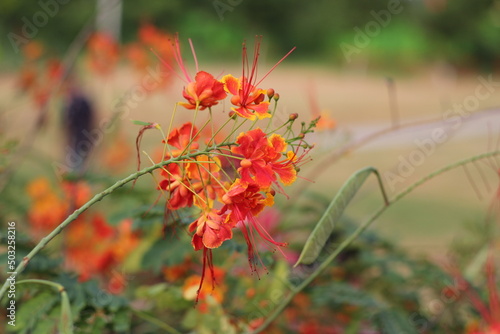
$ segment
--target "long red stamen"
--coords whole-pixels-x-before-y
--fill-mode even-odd
[[[200,72],[199,71],[199,68],[197,58],[192,41],[193,40],[189,39],[189,43],[191,48],[192,53],[195,63],[196,73]]]
[[[453,271],[455,277],[459,282],[461,290],[465,290],[465,292],[470,301],[474,306],[484,320],[488,323],[492,323],[492,319],[487,307],[483,302],[478,294],[469,283],[466,279],[461,276],[460,272],[456,269],[452,268],[452,273]]]
[[[255,82],[257,78],[258,59],[260,55],[260,48],[262,37],[263,36],[256,36],[254,46],[254,51],[252,68],[248,82],[249,81],[250,85],[255,86],[256,86]]]
[[[242,76],[241,83],[242,87],[241,88],[242,94],[241,105],[246,105],[246,102],[248,98],[250,91],[250,85],[247,78],[247,73],[249,72],[248,57],[246,43],[243,43],[242,56]]]
[[[206,247],[203,247],[203,256],[202,269],[202,273],[198,290],[197,291],[197,296],[195,302],[196,303],[198,303],[200,293],[204,282],[207,265],[210,271],[210,274],[212,278],[212,288],[215,289],[215,274],[213,264],[212,250]]]
[[[155,50],[151,48],[150,50],[171,73],[181,80],[186,82],[186,79],[179,75],[173,67],[158,54]],[[176,60],[177,62],[177,57]],[[187,83],[189,82],[188,80]]]
[[[295,47],[293,47],[290,51],[275,64],[261,79],[257,84],[256,82],[256,86],[258,86],[271,72],[285,59],[297,48]]]
[[[176,62],[181,70],[184,76],[184,78],[176,72],[176,70],[167,62],[157,54],[155,50],[151,49],[151,50],[167,69],[184,82],[188,83],[193,81],[186,69],[181,55],[180,46],[178,35],[176,35],[173,42],[170,40],[173,52],[174,58]],[[198,69],[197,61],[196,57],[194,53],[194,49],[192,49],[196,64],[196,69]]]

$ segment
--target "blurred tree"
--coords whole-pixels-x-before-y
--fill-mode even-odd
[[[255,34],[265,35],[265,40],[271,53],[282,54],[294,46],[298,47],[292,59],[324,60],[342,62],[340,42],[353,39],[355,27],[363,29],[366,24],[374,20],[374,13],[385,9],[397,0],[360,0],[354,3],[350,0],[302,2],[293,2],[285,0],[265,1],[225,0],[182,0],[141,2],[129,0],[123,0],[122,40],[126,42],[135,39],[140,22],[148,21],[171,32],[179,32],[182,38],[192,37],[198,46],[197,51],[206,59],[232,59],[241,51],[234,46],[245,39],[252,39]],[[395,55],[405,55],[408,40],[413,40],[411,50],[417,49],[419,57],[409,57],[415,62],[438,58],[463,66],[491,66],[500,56],[500,6],[498,0],[478,0],[473,2],[465,0],[441,0],[409,1],[401,0],[397,3],[405,9],[390,20],[389,25],[382,30],[380,36],[375,36],[373,46],[366,55],[378,59],[389,59]],[[3,0],[0,4],[0,32],[6,35],[10,32],[21,34],[26,21],[33,22],[33,16],[54,2],[58,7],[57,14],[48,17],[47,22],[39,28],[35,38],[50,45],[50,49],[65,50],[84,24],[94,19],[96,12],[96,3],[82,0],[42,0],[35,2],[25,2],[13,0]],[[15,55],[8,39],[4,37],[0,45],[0,50],[12,57]]]

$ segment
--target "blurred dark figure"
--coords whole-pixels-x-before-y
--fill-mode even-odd
[[[69,168],[74,172],[79,174],[83,172],[87,160],[93,148],[96,144],[95,142],[98,138],[92,136],[95,118],[95,112],[89,98],[79,91],[72,89],[68,95],[68,99],[63,111],[63,127],[66,134],[67,144],[65,151],[66,155],[66,161]]]

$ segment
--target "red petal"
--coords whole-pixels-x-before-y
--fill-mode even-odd
[[[195,250],[196,251],[197,251],[203,248],[203,244],[202,237],[201,237],[196,234],[194,234],[192,240],[192,245]]]

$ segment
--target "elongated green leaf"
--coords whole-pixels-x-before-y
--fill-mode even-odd
[[[63,290],[62,292],[61,290],[61,314],[59,328],[60,333],[65,334],[72,334],[73,332],[73,322],[71,310],[71,307],[67,293]]]
[[[153,124],[154,123],[148,122],[147,122],[136,120],[131,121],[134,123],[132,124],[144,126],[149,126]]]
[[[302,264],[311,264],[316,260],[334,229],[337,222],[352,199],[359,189],[364,183],[368,176],[373,173],[377,176],[386,204],[388,203],[379,173],[374,167],[368,167],[358,171],[349,178],[336,195],[318,222],[308,239],[295,266]]]
[[[58,296],[53,293],[46,291],[44,291],[39,293],[35,296],[21,304],[18,311],[16,315],[16,325],[13,329],[17,332],[27,332],[31,330],[41,318],[43,318],[45,314],[51,310],[58,301]]]

